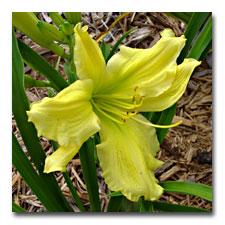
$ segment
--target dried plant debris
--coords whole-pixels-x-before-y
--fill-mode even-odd
[[[173,121],[174,123],[182,120],[183,122],[180,126],[169,129],[158,154],[158,158],[166,163],[155,171],[156,176],[159,181],[183,181],[200,183],[212,185],[212,58],[210,53],[205,60],[192,76],[185,93],[179,101],[177,111]],[[104,42],[114,44],[123,34],[134,26],[139,27],[125,39],[122,44],[135,48],[148,48],[153,46],[160,38],[159,32],[166,28],[171,28],[175,32],[176,36],[182,35],[185,29],[185,25],[163,13],[132,13],[118,23],[104,39]],[[12,195],[15,202],[29,212],[45,212],[46,210],[24,181],[18,172],[13,166],[12,173]],[[88,13],[82,13],[83,24],[89,26],[89,31],[92,37],[96,38],[100,33],[105,31],[122,13],[116,12],[112,12]],[[86,209],[90,211],[87,192],[83,177],[79,158],[77,156],[67,165],[67,170],[79,196],[85,205]],[[182,194],[172,193],[164,193],[160,200],[171,203],[203,208],[208,210],[212,209],[212,203],[197,197]],[[16,35],[43,56],[51,65],[56,66],[58,57],[50,51],[39,46],[24,35],[19,32]],[[101,176],[101,169],[97,167],[97,173],[102,212],[106,211],[109,200],[106,196],[110,191]],[[71,205],[75,212],[79,211],[66,184],[61,172],[55,172],[56,178],[63,193]],[[36,101],[48,96],[48,88],[33,88],[25,89],[30,102]],[[22,139],[13,116],[12,117],[12,129],[20,144],[25,153],[30,158]],[[53,150],[49,141],[45,137],[40,137],[41,144],[47,155],[51,154]],[[39,80],[46,80],[46,78],[40,74],[26,66],[25,73]],[[39,13],[38,18],[51,23],[51,19],[47,13]],[[60,59],[59,71],[66,79],[66,76],[63,70],[64,59]],[[66,16],[62,12],[61,16]]]

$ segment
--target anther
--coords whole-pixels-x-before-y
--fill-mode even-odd
[[[135,93],[138,87],[137,85],[134,89]]]

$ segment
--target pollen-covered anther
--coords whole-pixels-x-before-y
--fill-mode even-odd
[[[134,89],[135,93],[137,91],[138,87],[137,85]]]

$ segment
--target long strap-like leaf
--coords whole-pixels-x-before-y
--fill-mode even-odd
[[[46,77],[51,83],[55,88],[58,92],[68,86],[68,83],[66,81],[58,71],[53,67],[42,57],[28,46],[25,43],[18,39],[18,44],[20,52],[25,62],[26,62],[33,67],[32,68],[38,71]]]
[[[90,203],[91,211],[94,212],[100,212],[101,208],[99,199],[99,195],[97,177],[96,170],[96,166],[94,158],[94,150],[95,146],[94,142],[92,138],[89,138],[83,145],[80,150],[79,153],[80,158],[81,162],[82,170],[84,178],[88,193],[88,195]]]
[[[18,47],[16,38],[14,33],[12,29],[12,107],[15,120],[20,131],[22,137],[30,156],[36,167],[39,173],[39,175],[45,184],[45,190],[48,194],[50,200],[51,198],[54,203],[53,199],[58,199],[55,203],[61,209],[58,211],[73,211],[71,207],[63,195],[53,174],[44,174],[43,170],[45,158],[45,154],[40,144],[35,127],[32,123],[28,122],[26,111],[29,110],[29,104],[24,88],[24,74],[23,61]]]
[[[52,196],[51,192],[45,182],[36,172],[32,166],[30,162],[20,146],[14,134],[12,134],[12,162],[27,184],[42,203],[46,208],[48,211],[55,212],[61,212],[65,211],[63,205],[59,204],[58,199],[57,201],[57,196]]]
[[[12,202],[12,212],[27,212],[27,211],[18,205],[14,202]]]
[[[194,38],[197,34],[199,31],[199,30],[204,23],[206,19],[210,14],[209,12],[194,12],[186,29],[184,34],[187,39],[186,43],[180,54],[180,55],[178,58],[178,63],[181,63],[183,60],[187,55],[189,49]]]
[[[164,192],[172,192],[184,194],[188,194],[200,197],[209,201],[212,201],[212,187],[210,186],[198,183],[184,182],[173,181],[170,181],[166,182],[158,183],[164,188]]]
[[[187,206],[174,204],[162,202],[153,202],[153,205],[154,209],[159,210],[157,211],[170,212],[211,212],[211,211],[199,208]]]

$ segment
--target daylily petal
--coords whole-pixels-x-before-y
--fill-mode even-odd
[[[78,152],[79,148],[74,146],[60,146],[55,152],[46,158],[45,162],[44,173],[48,173],[52,172],[57,171],[65,172],[67,164],[69,163],[76,154]]]
[[[80,147],[84,141],[97,132],[100,128],[99,123],[99,119],[93,111],[92,106],[90,102],[93,86],[92,80],[88,79],[84,80],[79,80],[75,82],[66,88],[53,98],[45,98],[41,101],[31,105],[31,109],[27,112],[29,121],[33,122],[38,132],[38,136],[42,135],[49,139],[57,141],[60,145],[65,146],[75,146],[75,148]]]
[[[100,85],[105,75],[106,67],[104,58],[100,49],[96,41],[93,40],[89,35],[87,31],[88,27],[86,26],[85,26],[81,28],[81,23],[78,23],[75,27],[75,41],[74,56],[74,60],[76,67],[77,74],[80,79],[92,79],[94,84],[94,89],[99,85]]]
[[[105,179],[105,181],[111,191],[121,191],[130,201],[138,201],[140,196],[144,196],[146,200],[158,200],[163,191],[162,187],[158,185],[153,170],[162,165],[162,162],[154,158],[155,155],[159,148],[159,144],[157,138],[154,128],[142,124],[134,120],[130,119],[122,125],[118,124],[107,118],[100,115],[101,125],[102,128],[100,132],[101,144],[97,145],[97,152],[103,173],[102,175]],[[147,121],[144,117],[140,115],[136,115],[137,119]]]
[[[141,94],[145,96],[156,96],[160,94],[169,88],[171,84],[174,79],[176,72],[176,60],[181,51],[185,44],[186,38],[185,40],[184,36],[179,37],[175,37],[173,32],[169,29],[165,29],[162,33],[161,31],[162,38],[158,41],[156,45],[149,49],[134,49],[127,47],[123,46],[120,48],[120,52],[113,56],[109,61],[107,65],[107,75],[108,79],[105,90],[113,92],[121,93],[128,92],[129,90],[133,91],[136,86],[138,86]]]
[[[166,91],[160,95],[156,97],[148,97],[144,98],[142,106],[138,109],[141,111],[161,111],[171,106],[176,103],[183,94],[185,91],[186,87],[191,75],[195,68],[201,64],[202,63],[194,59],[188,58],[184,59],[183,63],[177,66],[177,69],[176,76],[170,88]]]

